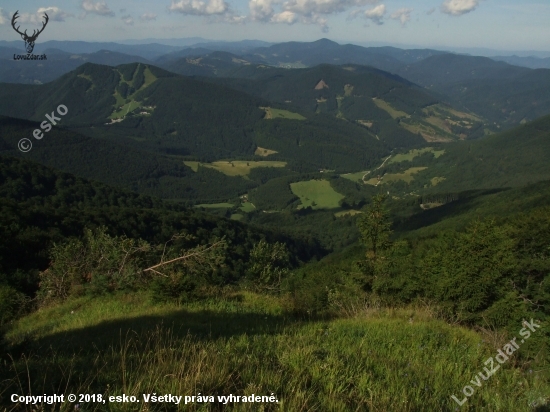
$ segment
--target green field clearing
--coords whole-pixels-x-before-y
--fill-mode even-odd
[[[422,111],[426,114],[433,112],[436,116],[440,117],[445,118],[452,116],[462,119],[466,119],[474,121],[481,121],[482,119],[475,115],[464,112],[462,112],[450,107],[444,106],[439,103],[434,105],[426,107]]]
[[[156,77],[150,70],[148,66],[144,71],[144,79],[145,77],[144,83],[142,86],[139,90],[145,89],[146,88],[152,84],[152,83],[158,79]]]
[[[96,87],[91,76],[89,75],[83,74],[79,74],[77,77],[83,78],[91,82],[91,87],[86,91],[90,91],[92,90]]]
[[[331,209],[340,207],[339,203],[345,196],[338,193],[332,188],[329,181],[325,180],[312,180],[293,183],[290,184],[292,192],[299,197],[302,203],[298,208],[305,208],[311,206],[313,210],[322,209]]]
[[[344,87],[344,95],[345,97],[349,97],[352,96],[354,88],[354,86],[349,84],[346,84]]]
[[[356,210],[347,210],[343,211],[337,212],[333,215],[336,217],[353,216],[363,213],[362,211]]]
[[[435,177],[431,179],[431,185],[433,186],[435,186],[447,179],[444,178],[446,177]]]
[[[428,152],[433,153],[435,158],[439,157],[445,153],[445,150],[436,150],[431,147],[420,149],[414,149],[406,153],[402,154],[397,154],[392,157],[388,162],[388,164],[397,163],[405,161],[412,161],[416,157]]]
[[[134,110],[139,107],[141,107],[141,103],[137,101],[132,100],[129,102],[124,104],[121,109],[118,110],[111,114],[110,119],[117,119],[125,117],[128,113]]]
[[[414,134],[419,134],[428,142],[451,142],[453,139],[450,137],[443,131],[436,130],[434,125],[433,127],[416,121],[412,121],[411,123],[401,122],[400,126]]]
[[[93,82],[92,77],[90,75],[84,74],[79,74],[77,77],[83,78],[89,80],[91,82]]]
[[[388,174],[384,175],[380,181],[380,183],[377,178],[372,178],[365,182],[368,184],[376,186],[376,185],[380,184],[389,183],[397,181],[404,181],[409,184],[414,178],[414,174],[420,171],[427,169],[427,167],[412,167],[403,172],[404,173]]]
[[[266,157],[270,155],[278,153],[277,151],[264,148],[260,147],[257,147],[254,154],[258,156]]]
[[[156,76],[150,71],[149,67],[146,67],[143,72],[144,78],[144,84],[140,88],[130,95],[129,94],[125,100],[116,89],[114,95],[116,101],[113,108],[113,113],[109,117],[109,119],[118,119],[123,118],[130,112],[143,106],[143,103],[138,101],[133,100],[133,98],[138,92],[143,90],[149,86],[157,80]],[[117,71],[120,75],[120,83],[125,83],[132,86],[135,78],[129,81],[124,80],[122,74]],[[139,65],[134,74],[134,78],[139,69]]]
[[[242,203],[239,209],[243,212],[246,213],[250,213],[256,210],[256,209],[255,205],[250,202],[246,202]]]
[[[370,171],[361,171],[361,172],[342,174],[341,173],[340,177],[353,181],[354,183],[360,181],[358,182],[362,182],[363,176],[369,172]]]
[[[269,107],[259,107],[266,112],[264,119],[270,119],[281,118],[295,120],[305,120],[306,118],[300,114],[281,109],[276,109]]]
[[[428,123],[432,125],[441,129],[450,134],[452,134],[452,130],[451,130],[449,125],[446,120],[438,117],[432,116],[425,119]]]
[[[286,166],[288,162],[276,161],[218,161],[211,163],[204,163],[189,161],[184,161],[185,165],[191,168],[196,172],[199,166],[208,167],[230,176],[247,176],[253,168],[272,167],[282,168]]]
[[[239,221],[243,219],[244,217],[244,215],[237,213],[236,214],[232,214],[230,217],[231,220],[235,220]]]
[[[404,118],[410,118],[410,115],[402,111],[395,109],[388,103],[383,100],[375,98],[373,98],[373,102],[380,108],[386,111],[394,119],[406,117]]]
[[[194,172],[198,172],[198,168],[201,163],[196,161],[184,161],[183,163],[187,166],[191,168]]]
[[[116,101],[114,105],[114,109],[115,109],[125,104],[126,102],[126,101],[120,94],[116,89],[113,95],[114,96]]]
[[[234,204],[228,203],[216,203],[214,204],[203,204],[195,205],[196,208],[217,209],[224,208],[230,208],[234,207]]]

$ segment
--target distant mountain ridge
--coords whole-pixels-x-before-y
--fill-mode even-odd
[[[510,64],[518,66],[525,67],[533,69],[538,69],[543,68],[550,69],[550,57],[545,58],[541,58],[533,56],[523,57],[514,55],[512,56],[500,56],[490,57],[494,60],[499,61],[503,61]]]
[[[405,66],[398,71],[400,75],[415,83],[448,97],[451,103],[461,106],[481,115],[500,126],[509,127],[525,122],[534,120],[550,113],[550,69],[540,69],[534,70],[523,67],[514,66],[504,62],[498,62],[485,57],[465,56],[449,54],[430,57],[419,62]]]

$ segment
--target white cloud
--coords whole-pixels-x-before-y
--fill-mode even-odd
[[[223,0],[183,0],[177,1],[172,0],[172,3],[168,10],[187,15],[197,15],[201,16],[222,15],[228,13],[230,8],[228,3]]]
[[[386,7],[382,4],[377,6],[370,10],[366,10],[364,13],[364,17],[379,25],[383,24],[382,20],[386,12]]]
[[[290,25],[299,22],[306,24],[315,24],[320,26],[322,31],[328,31],[328,21],[324,16],[340,13],[354,7],[358,7],[370,4],[375,4],[380,0],[249,0],[249,6],[250,14],[248,19],[252,21],[289,24]],[[354,17],[362,11],[355,11],[349,15]]]
[[[17,21],[19,23],[28,23],[38,25],[42,25],[44,21],[44,15],[47,14],[50,21],[55,21],[64,22],[66,18],[70,17],[74,17],[74,15],[63,11],[57,7],[43,7],[38,9],[36,13],[24,13],[19,15]],[[0,23],[2,19],[0,15]]]
[[[102,16],[107,16],[114,17],[115,13],[108,7],[105,1],[94,2],[91,0],[82,0],[81,7],[84,11],[84,15],[91,14],[96,14]]]
[[[248,16],[244,16],[236,15],[232,13],[229,13],[224,16],[223,17],[223,21],[227,23],[236,24],[243,24],[247,22],[248,18]]]
[[[410,21],[411,17],[411,13],[414,9],[406,8],[401,8],[391,14],[390,18],[400,21],[402,26],[405,26],[408,21]]]
[[[126,25],[133,25],[134,23],[134,22],[133,18],[129,15],[124,15],[126,16],[122,16],[121,19]]]
[[[455,16],[460,16],[474,10],[478,7],[480,0],[446,0],[441,6],[441,10],[443,13]]]
[[[259,21],[266,22],[271,20],[275,13],[274,9],[272,5],[274,0],[250,0],[249,3],[250,16],[248,17],[253,21]]]
[[[2,8],[0,8],[0,25],[8,24],[9,20],[9,17],[6,11]]]
[[[270,21],[276,23],[280,23],[293,24],[298,20],[298,16],[295,12],[287,11],[283,11],[283,12],[275,14],[272,16]]]
[[[282,4],[282,8],[286,11],[291,11],[302,15],[325,14],[325,15],[339,13],[347,10],[352,7],[358,7],[370,4],[374,4],[378,2],[378,0],[287,0]]]
[[[44,8],[39,8],[37,11],[36,16],[39,17],[38,22],[42,21],[42,17],[44,13],[48,13],[49,20],[55,21],[64,22],[66,18],[70,17],[74,17],[74,14],[68,13],[63,11],[57,7],[48,7]]]
[[[147,12],[140,16],[140,20],[144,22],[149,21],[156,20],[157,14]]]

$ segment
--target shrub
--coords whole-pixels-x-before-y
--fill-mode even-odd
[[[38,295],[41,305],[66,299],[70,296],[85,292],[96,294],[135,287],[144,279],[142,271],[151,248],[146,241],[130,239],[124,236],[118,237],[112,237],[108,235],[105,226],[93,231],[86,228],[83,240],[72,239],[62,244],[57,244],[52,248],[51,259],[52,263],[46,271],[40,273],[40,287]]]
[[[250,254],[249,269],[249,275],[256,287],[267,289],[279,289],[282,280],[288,273],[290,265],[290,254],[286,247],[283,243],[277,242],[270,244],[264,240],[255,244]]]
[[[8,285],[0,284],[0,327],[6,324],[20,315],[28,308],[29,299]]]

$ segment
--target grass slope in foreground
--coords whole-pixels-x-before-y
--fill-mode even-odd
[[[450,326],[433,318],[424,310],[366,310],[354,316],[330,321],[301,321],[286,314],[283,299],[243,292],[227,293],[212,300],[182,305],[151,305],[144,294],[110,296],[99,298],[80,298],[36,313],[18,321],[7,335],[7,341],[29,358],[16,357],[0,373],[8,394],[27,387],[33,393],[48,393],[62,387],[66,393],[92,393],[108,395],[134,395],[141,399],[144,393],[191,395],[223,395],[277,395],[278,404],[263,404],[264,410],[297,411],[340,411],[361,410],[384,411],[455,411],[458,405],[450,398],[454,394],[460,399],[461,390],[483,367],[483,361],[496,352],[486,337],[463,328]],[[508,362],[478,389],[461,410],[526,411],[548,389],[532,375],[515,368]],[[179,410],[219,410],[220,404],[198,404],[179,405]],[[236,403],[228,406],[231,411],[257,411],[258,404]],[[145,410],[122,403],[110,403],[110,411]],[[63,404],[60,411],[70,411],[73,405]],[[91,409],[102,410],[103,405],[87,404]]]

